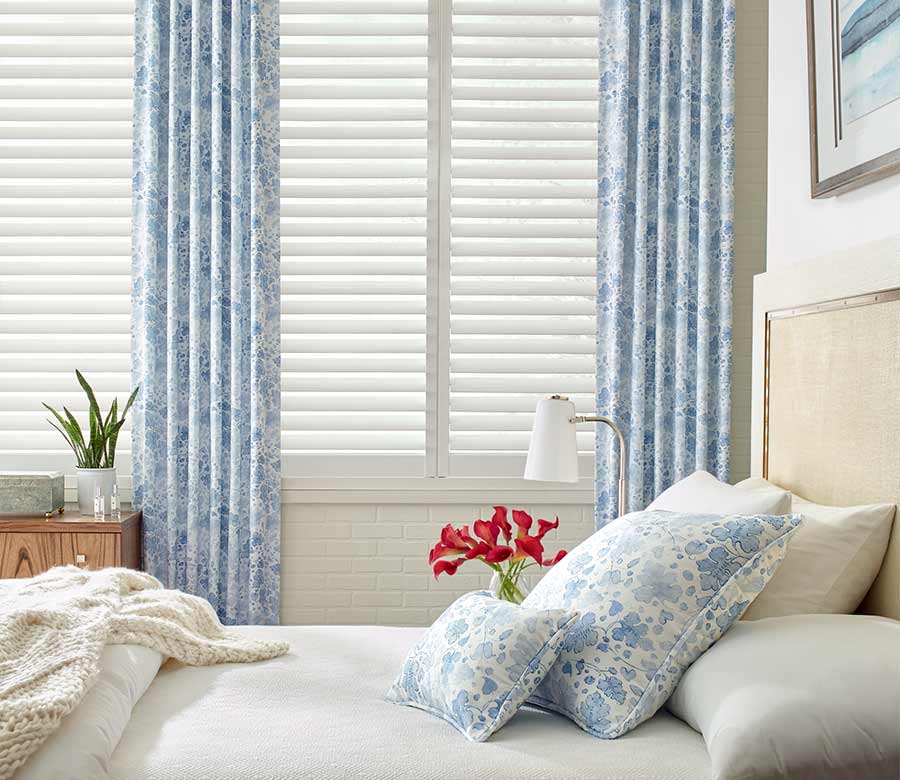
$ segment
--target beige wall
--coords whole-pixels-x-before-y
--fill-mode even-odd
[[[825,255],[863,243],[887,238],[900,233],[900,174],[836,197],[812,200],[810,196],[809,139],[809,119],[807,85],[806,5],[803,0],[780,0],[773,3],[769,20],[768,223],[768,269],[779,270],[792,263]]]
[[[754,275],[766,270],[767,46],[768,0],[737,0],[735,98],[735,230],[733,360],[731,477],[734,482],[750,475],[752,279]]]

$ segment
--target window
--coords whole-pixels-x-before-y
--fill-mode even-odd
[[[75,367],[88,372],[101,404],[108,405],[117,393],[123,402],[130,389],[130,230],[131,122],[133,9],[130,2],[107,0],[62,3],[45,0],[1,0],[0,5],[0,468],[62,469],[71,467],[71,455],[61,437],[47,425],[40,401],[52,399],[76,412],[87,410],[86,398],[74,379]],[[130,436],[126,430],[119,441],[117,463],[122,474],[130,474]]]
[[[285,476],[520,476],[536,399],[551,392],[568,392],[585,413],[593,409],[596,222],[597,11],[587,0],[282,0],[282,136],[283,444]],[[45,397],[84,411],[86,403],[71,374],[77,366],[89,372],[104,405],[129,390],[132,4],[129,0],[0,0],[0,467],[62,468],[72,459],[39,407]],[[120,472],[131,470],[128,435],[119,442]],[[579,433],[587,474],[593,448],[592,432]]]
[[[286,475],[449,476],[521,476],[536,400],[551,392],[568,392],[584,413],[594,408],[598,15],[594,3],[575,0],[340,0],[329,2],[283,2],[282,49],[284,296],[284,442]],[[578,433],[586,474],[593,453],[593,433]]]

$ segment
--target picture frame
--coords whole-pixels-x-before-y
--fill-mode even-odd
[[[831,197],[900,172],[900,138],[895,130],[900,124],[900,0],[807,0],[807,27],[811,198]]]

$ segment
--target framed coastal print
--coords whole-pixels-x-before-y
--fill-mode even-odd
[[[900,0],[807,0],[807,29],[809,64],[810,144],[812,198],[832,196],[900,171]]]

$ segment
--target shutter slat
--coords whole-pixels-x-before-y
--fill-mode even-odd
[[[361,299],[351,295],[340,298],[336,296],[294,296],[290,299],[283,301],[282,312],[288,315],[305,313],[328,314],[425,314],[425,305],[420,293],[406,296],[394,296],[367,294]]]
[[[527,16],[493,15],[488,20],[478,16],[468,17],[457,10],[453,24],[453,34],[455,38],[484,37],[509,39],[524,38],[550,38],[565,39],[566,44],[570,44],[580,38],[595,39],[598,33],[597,25],[591,17],[544,15]]]
[[[133,54],[133,41],[131,35],[103,36],[48,36],[41,25],[35,27],[35,34],[23,39],[4,35],[0,36],[0,58],[18,58],[25,57],[47,59],[66,57],[87,58],[91,57],[130,58]]]
[[[281,140],[304,139],[388,139],[392,140],[413,138],[425,139],[428,130],[420,122],[405,120],[375,122],[335,120],[328,122],[283,121],[281,125]]]
[[[417,392],[334,392],[324,393],[287,391],[282,393],[282,410],[285,415],[294,412],[301,412],[308,415],[329,412],[333,413],[349,411],[370,413],[393,412],[425,412],[424,396]],[[4,399],[0,394],[0,409]]]
[[[0,198],[0,212],[5,218],[14,217],[31,218],[51,216],[56,218],[75,217],[117,218],[130,216],[131,211],[130,199],[125,198],[84,198],[80,199],[60,198],[42,198],[22,199]]]
[[[390,411],[382,411],[373,419],[369,410],[357,411],[342,410],[338,412],[307,411],[301,412],[286,412],[281,415],[283,429],[293,431],[363,431],[374,432],[379,431],[390,432],[399,431],[420,433],[424,427],[424,412]]]
[[[281,0],[281,15],[306,14],[355,14],[376,13],[384,15],[393,14],[418,14],[423,15],[427,13],[427,0]]]

